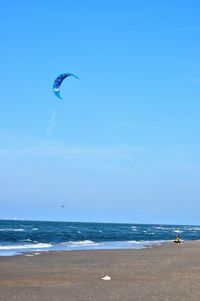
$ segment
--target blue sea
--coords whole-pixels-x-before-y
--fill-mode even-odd
[[[27,221],[4,220],[0,220],[0,256],[9,256],[21,254],[29,254],[32,252],[36,254],[39,252],[66,250],[66,251],[73,250],[116,249],[137,249],[150,247],[156,244],[160,244],[166,241],[174,240],[175,236],[179,234],[183,240],[196,240],[200,239],[200,226],[178,225],[146,224],[128,224],[106,223],[90,223],[68,222]]]

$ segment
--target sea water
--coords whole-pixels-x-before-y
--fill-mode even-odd
[[[178,225],[144,224],[128,224],[106,223],[90,223],[68,222],[27,221],[4,220],[0,220],[0,256],[4,256],[15,255],[30,252],[37,252],[65,250],[83,250],[106,249],[136,249],[148,247],[167,241],[174,240],[177,233],[185,240],[196,240],[200,239],[200,226]]]

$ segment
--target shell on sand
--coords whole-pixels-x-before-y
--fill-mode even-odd
[[[101,279],[103,280],[110,280],[112,278],[110,276],[106,275],[106,276]]]

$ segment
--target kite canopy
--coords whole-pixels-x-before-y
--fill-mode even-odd
[[[62,83],[64,79],[70,76],[72,76],[76,78],[76,79],[80,79],[78,77],[71,73],[62,73],[64,74],[60,74],[55,80],[53,85],[53,89],[54,93],[58,98],[62,99],[60,95],[60,88]]]

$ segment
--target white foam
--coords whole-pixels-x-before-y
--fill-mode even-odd
[[[160,230],[164,230],[168,229],[160,226],[156,227],[155,228],[155,229]]]
[[[131,226],[132,231],[137,232],[138,231],[138,227],[134,226]]]
[[[132,228],[132,231],[137,232],[138,232],[138,229],[136,228]]]
[[[43,243],[39,243],[37,244],[18,245],[12,245],[0,246],[0,250],[12,250],[27,249],[33,249],[44,248],[48,248],[52,246],[51,244]]]
[[[9,228],[2,228],[4,229],[0,229],[1,232],[5,232],[3,231],[7,232],[11,231],[12,232],[21,232],[25,231],[25,230],[21,228],[17,229]]]
[[[98,245],[98,244],[92,241],[88,240],[83,240],[85,241],[70,241],[65,243],[67,244],[77,246],[87,246],[94,245]]]
[[[115,249],[140,249],[153,246],[162,243],[162,241],[137,241],[133,240],[127,241],[113,241],[95,242],[88,240],[84,240],[86,241],[73,241],[62,243],[62,245],[65,245],[65,248],[62,248],[62,250],[85,250],[83,249],[91,250],[95,250],[100,249],[98,250]]]
[[[198,227],[192,227],[184,228],[188,231],[200,231],[200,227],[196,226]]]

